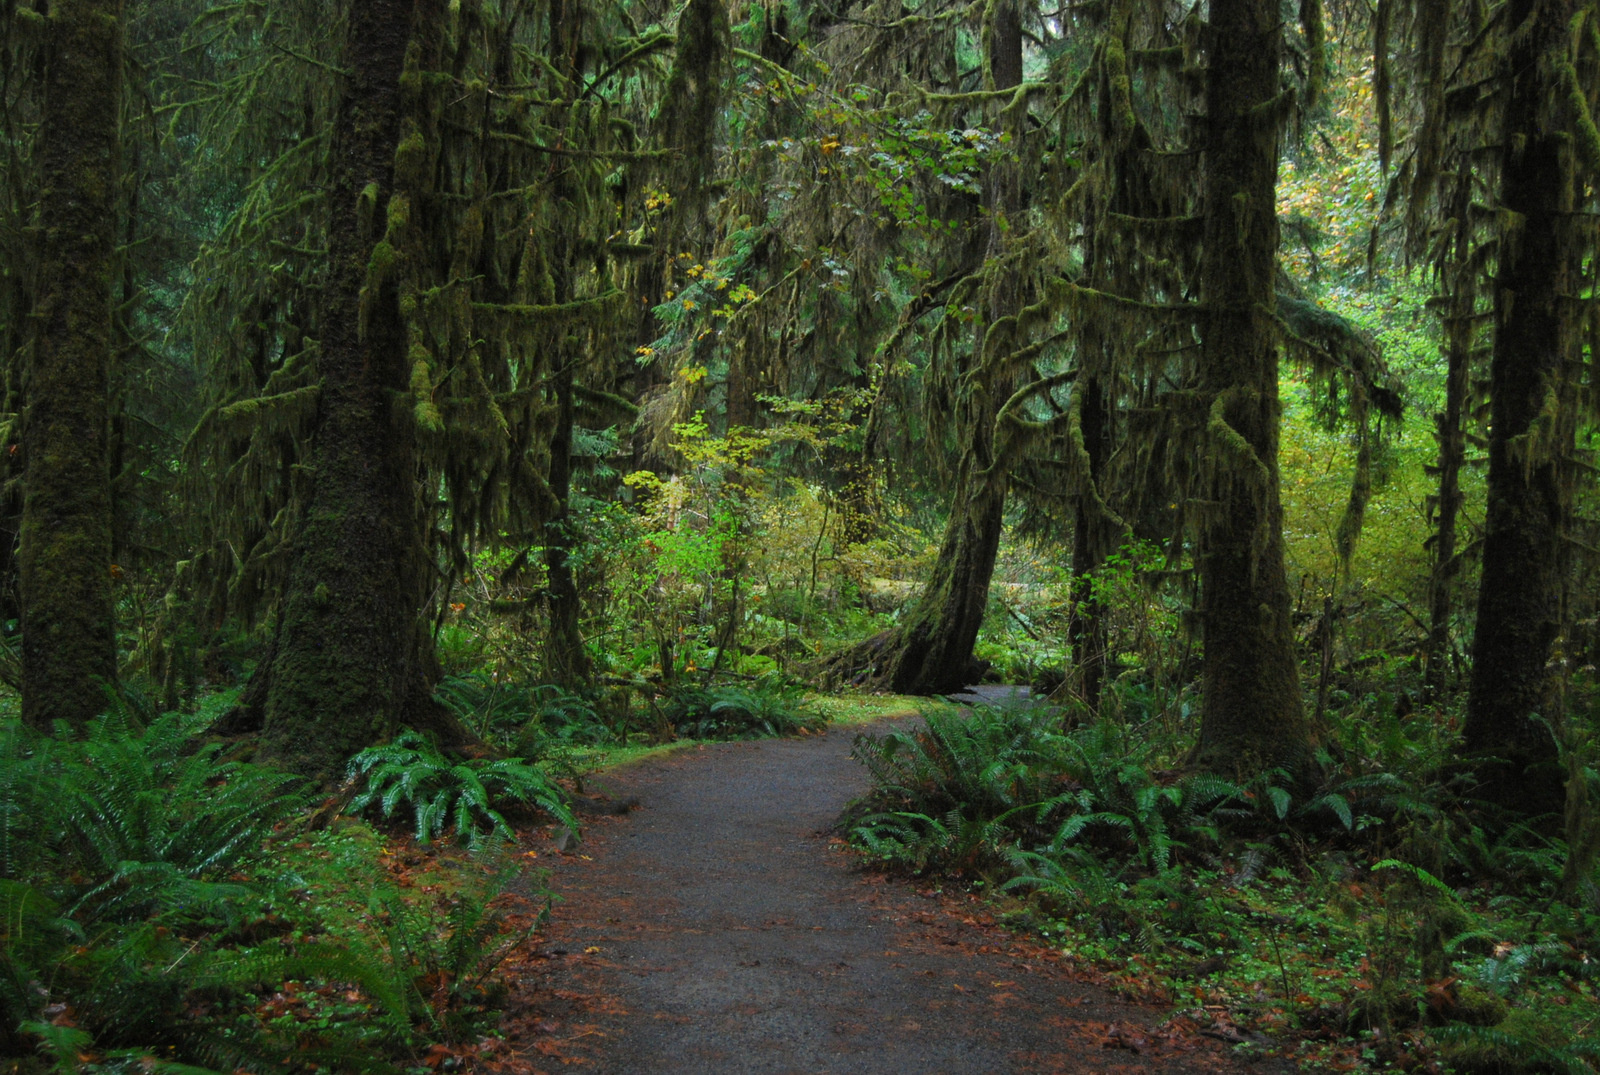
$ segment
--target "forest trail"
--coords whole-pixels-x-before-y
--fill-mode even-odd
[[[595,784],[615,799],[636,796],[642,805],[628,816],[590,819],[582,844],[563,853],[538,852],[560,902],[517,991],[538,1009],[521,1014],[539,1030],[528,1056],[536,1069],[620,1073],[828,1073],[1187,1072],[1245,1070],[1222,1042],[1199,1036],[1188,1019],[1163,1026],[1164,1012],[1134,1005],[1086,982],[1050,949],[1023,940],[989,923],[981,904],[966,895],[947,895],[870,874],[827,830],[845,803],[866,790],[865,771],[848,756],[855,727],[811,737],[709,745],[614,771]],[[915,722],[911,715],[870,726],[875,732]]]

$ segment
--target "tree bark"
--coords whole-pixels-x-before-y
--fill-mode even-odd
[[[264,755],[304,774],[327,780],[351,754],[390,735],[407,710],[427,705],[432,654],[419,620],[427,582],[427,563],[419,525],[417,464],[413,433],[396,408],[410,381],[395,278],[380,262],[395,255],[389,244],[377,242],[391,197],[402,100],[401,80],[415,19],[425,27],[436,0],[356,0],[350,11],[344,66],[350,72],[333,133],[328,274],[320,317],[322,390],[311,455],[309,499],[292,548],[289,584],[281,609],[265,704]]]
[[[1499,202],[1503,218],[1495,296],[1486,528],[1465,736],[1485,798],[1532,813],[1560,810],[1563,776],[1553,731],[1560,721],[1559,682],[1549,665],[1561,630],[1568,553],[1564,530],[1571,513],[1572,483],[1565,473],[1574,435],[1568,368],[1575,345],[1572,306],[1579,289],[1573,234],[1574,184],[1572,153],[1555,59],[1565,55],[1572,0],[1516,0],[1507,11],[1508,26],[1517,27],[1508,55],[1509,88],[1501,144],[1507,147],[1501,166]]]
[[[1202,724],[1196,759],[1203,768],[1243,775],[1278,767],[1299,778],[1309,766],[1310,746],[1294,649],[1283,549],[1278,454],[1280,415],[1274,285],[1278,239],[1275,200],[1278,153],[1281,30],[1278,6],[1266,0],[1214,0],[1211,10],[1206,91],[1206,140],[1202,174],[1205,221],[1201,267],[1202,335],[1199,383],[1212,404],[1205,438],[1214,488],[1211,502],[1203,506],[1198,546],[1205,667]]]
[[[980,473],[992,460],[992,406],[975,408],[988,414],[987,432],[979,434],[960,467],[955,500],[930,582],[899,632],[893,656],[884,666],[886,683],[896,693],[926,695],[956,692],[981,678],[984,668],[973,661],[973,649],[987,607],[988,591],[1001,538],[1006,491],[1003,477],[984,478]]]
[[[546,675],[554,682],[568,686],[587,684],[590,676],[590,663],[581,636],[581,601],[570,559],[572,537],[568,506],[571,493],[572,431],[574,422],[572,357],[563,350],[560,360],[565,365],[555,373],[557,410],[556,428],[551,441],[549,487],[561,506],[545,527],[545,550],[548,584],[547,588],[548,630],[545,646]]]
[[[1072,662],[1066,682],[1068,694],[1092,711],[1098,711],[1105,678],[1108,641],[1105,608],[1094,592],[1094,583],[1112,549],[1112,528],[1088,496],[1079,496],[1075,511],[1072,562],[1072,589],[1068,628]],[[1089,479],[1100,489],[1112,446],[1112,409],[1104,383],[1097,375],[1086,378],[1077,390],[1082,393],[1081,422],[1084,449],[1089,461]],[[1102,343],[1095,338],[1091,345]]]
[[[1450,627],[1454,611],[1453,586],[1460,569],[1457,554],[1457,521],[1463,499],[1460,488],[1460,474],[1465,462],[1466,437],[1464,428],[1472,338],[1473,300],[1465,278],[1471,269],[1455,269],[1449,312],[1445,327],[1447,376],[1445,410],[1435,415],[1438,481],[1432,570],[1429,583],[1430,611],[1425,657],[1425,687],[1434,697],[1444,691],[1451,652]],[[1467,229],[1468,207],[1463,205],[1457,229]],[[1458,256],[1465,259],[1465,249]]]
[[[551,372],[557,414],[551,438],[548,484],[558,507],[543,528],[547,581],[548,628],[544,648],[546,674],[553,682],[575,687],[589,682],[590,665],[581,636],[581,600],[570,561],[572,537],[569,508],[573,441],[575,367],[585,343],[558,329],[554,355],[555,368]],[[562,0],[550,6],[548,17],[551,62],[575,95],[582,81],[582,8],[575,0]],[[579,222],[571,218],[561,221],[560,248],[554,251],[554,302],[563,303],[574,299]],[[563,167],[554,178],[556,199],[566,201],[574,195],[569,173]]]
[[[22,609],[22,715],[29,724],[47,730],[57,719],[78,727],[105,709],[105,689],[116,683],[115,625],[112,586],[112,510],[109,467],[109,382],[112,351],[112,292],[121,164],[119,126],[122,74],[122,5],[120,0],[57,0],[50,17],[52,39],[45,94],[39,214],[44,246],[35,318],[37,331],[23,394],[25,402],[21,448],[24,458],[23,503],[17,563]]]
[[[1009,480],[1006,474],[994,472],[994,427],[999,403],[1006,395],[991,373],[972,381],[960,419],[967,443],[959,467],[949,520],[930,582],[894,638],[889,658],[882,663],[884,678],[894,692],[909,694],[948,694],[977,681],[986,668],[973,660],[973,650],[987,607],[988,593],[1001,538]],[[1011,0],[993,6],[984,36],[990,78],[996,90],[1019,85],[1022,75],[1022,38],[1020,12]],[[1019,172],[1013,164],[991,164],[987,185],[990,214],[989,255],[999,255],[1012,220],[1024,205]],[[993,288],[988,302],[990,323],[1011,312],[1014,297],[1008,285]],[[982,364],[986,332],[974,333],[972,368]]]

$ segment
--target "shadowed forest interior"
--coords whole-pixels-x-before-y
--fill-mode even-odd
[[[920,707],[926,723],[855,740],[873,790],[842,813],[839,832],[871,870],[984,897],[994,914],[1141,1000],[1204,1016],[1234,1051],[1324,1071],[1593,1072],[1600,1063],[1600,679],[1600,302],[1600,7],[1587,0],[222,0],[0,0],[0,1063],[11,1072],[526,1071],[540,1039],[510,983],[552,913],[528,840],[581,838],[583,814],[624,809],[585,785],[608,767],[700,740],[812,735]]]

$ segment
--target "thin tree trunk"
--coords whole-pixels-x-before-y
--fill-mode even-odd
[[[119,126],[122,68],[122,5],[119,0],[57,0],[50,14],[52,45],[45,92],[39,218],[43,231],[43,258],[35,317],[38,327],[24,391],[25,406],[21,447],[24,459],[23,504],[17,562],[22,611],[22,716],[32,726],[48,729],[57,719],[79,727],[106,707],[104,690],[116,683],[115,625],[111,575],[112,513],[109,466],[109,381],[112,352],[112,284],[121,163]]]
[[[1432,569],[1429,588],[1430,604],[1429,630],[1425,653],[1425,687],[1435,697],[1444,690],[1451,651],[1450,628],[1453,611],[1453,587],[1460,568],[1457,558],[1457,522],[1462,501],[1460,474],[1465,461],[1466,442],[1464,425],[1470,363],[1472,302],[1469,294],[1463,294],[1463,272],[1457,273],[1446,330],[1446,355],[1447,373],[1445,410],[1435,416],[1438,480]]]
[[[1105,678],[1107,637],[1104,606],[1094,593],[1094,583],[1110,552],[1109,525],[1087,496],[1080,496],[1075,510],[1071,602],[1068,631],[1073,662],[1068,679],[1069,693],[1092,711],[1098,710]],[[1110,454],[1112,412],[1105,386],[1099,377],[1088,377],[1077,389],[1082,393],[1081,422],[1084,449],[1089,459],[1090,479],[1097,488],[1103,488],[1104,470]]]
[[[394,274],[382,262],[397,255],[387,242],[377,242],[390,201],[402,105],[401,79],[415,16],[426,27],[437,0],[356,0],[350,11],[344,65],[350,72],[333,133],[329,270],[320,317],[322,390],[310,464],[311,494],[295,541],[265,703],[264,755],[311,776],[331,778],[349,755],[391,734],[407,708],[428,695],[427,675],[434,665],[418,618],[426,592],[427,566],[419,519],[414,437],[395,410],[410,381]]]
[[[1273,318],[1278,231],[1275,210],[1281,34],[1278,5],[1267,0],[1213,0],[1206,89],[1207,135],[1202,173],[1205,214],[1201,286],[1203,313],[1200,382],[1212,403],[1206,436],[1214,492],[1201,520],[1198,554],[1202,588],[1204,696],[1197,762],[1206,768],[1243,774],[1279,767],[1299,777],[1310,762],[1309,734],[1300,691],[1284,565],[1278,459],[1279,421],[1277,334]]]
[[[1571,509],[1571,481],[1563,471],[1572,450],[1573,424],[1566,370],[1575,344],[1571,305],[1578,289],[1571,218],[1574,209],[1573,172],[1555,58],[1565,54],[1572,0],[1514,0],[1507,13],[1508,25],[1519,28],[1511,44],[1499,204],[1504,218],[1495,288],[1495,332],[1491,370],[1491,423],[1485,538],[1465,736],[1487,798],[1534,814],[1560,809],[1563,776],[1552,731],[1560,720],[1558,681],[1548,666],[1560,631],[1568,554],[1564,531]]]
[[[570,561],[571,541],[569,503],[571,492],[571,474],[573,414],[573,373],[570,356],[563,354],[564,367],[555,374],[557,405],[556,429],[551,441],[549,487],[561,506],[546,526],[545,535],[549,622],[545,648],[546,675],[553,681],[572,687],[588,682],[590,668],[581,633],[581,600]]]

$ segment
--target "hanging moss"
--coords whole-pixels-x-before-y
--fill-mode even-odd
[[[727,76],[731,45],[731,34],[727,10],[722,0],[690,0],[680,15],[676,38],[676,51],[656,119],[656,137],[664,145],[676,148],[679,155],[663,176],[663,184],[687,211],[698,212],[705,195],[705,178],[713,174],[712,147]]]
[[[234,435],[259,432],[269,436],[279,435],[296,428],[314,414],[320,394],[319,385],[312,385],[273,395],[253,397],[218,409],[212,419],[220,431],[232,431]]]
[[[396,187],[401,190],[419,189],[427,185],[429,162],[429,154],[426,140],[422,132],[414,122],[408,121],[406,132],[397,145],[394,155],[394,171]]]
[[[431,375],[431,355],[420,343],[412,346],[410,358],[412,362],[410,381],[410,389],[413,400],[413,414],[418,427],[430,433],[440,433],[443,429],[443,421],[433,397],[434,388]]]
[[[358,233],[365,238],[373,234],[373,227],[379,199],[382,192],[380,186],[374,182],[369,182],[358,195],[356,207]]]

